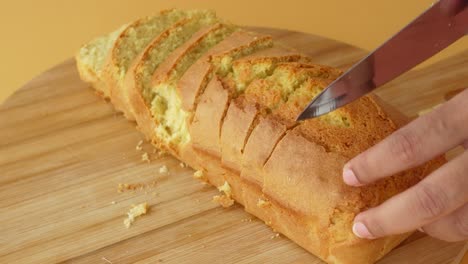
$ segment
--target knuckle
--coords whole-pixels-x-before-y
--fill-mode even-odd
[[[438,133],[442,133],[445,131],[451,131],[449,130],[453,129],[453,122],[449,121],[452,119],[445,118],[441,118],[440,115],[432,114],[430,114],[424,117],[425,119],[426,117],[428,125],[429,124],[431,124],[431,128]]]
[[[420,183],[416,188],[416,200],[415,209],[418,214],[422,217],[422,220],[429,220],[434,218],[440,215],[445,212],[448,207],[448,198],[444,191],[440,188],[435,185],[424,183]]]
[[[416,164],[416,159],[417,155],[420,150],[420,139],[411,132],[407,130],[400,130],[395,133],[391,142],[390,141],[390,146],[391,154],[395,157],[401,162],[409,166]]]
[[[372,213],[373,209],[369,210],[371,211],[368,211],[364,221],[366,225],[373,237],[380,237],[384,236],[389,235],[389,230],[384,225],[382,221],[378,219],[375,214]]]
[[[455,218],[455,222],[454,225],[456,229],[456,231],[462,238],[467,239],[468,237],[468,210],[465,210],[465,213],[456,214]]]

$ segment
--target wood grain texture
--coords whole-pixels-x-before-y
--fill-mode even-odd
[[[322,263],[318,259],[284,237],[275,238],[272,230],[246,213],[237,205],[224,210],[210,200],[218,191],[192,179],[192,169],[180,167],[178,161],[168,156],[157,157],[149,143],[144,143],[142,152],[134,148],[143,137],[135,128],[135,124],[127,121],[93,93],[87,85],[80,81],[73,60],[68,60],[34,79],[14,94],[0,108],[0,263],[45,263],[58,262],[83,263]],[[468,73],[461,70],[468,67],[468,54],[461,55],[439,63],[429,69],[409,73],[379,92],[383,98],[413,117],[419,111],[439,103],[450,90],[468,84]],[[256,28],[255,30],[271,34],[280,42],[284,42],[309,55],[317,62],[345,69],[364,55],[363,51],[345,44],[315,36],[282,30]],[[451,263],[463,247],[463,243],[446,243],[417,233],[383,259],[380,263]],[[124,228],[123,221],[130,206],[145,201],[150,205],[150,213],[138,219],[130,229]],[[136,183],[145,185],[144,190],[117,192],[118,183]],[[141,161],[141,155],[147,151],[153,161],[148,163]],[[169,169],[169,174],[159,174],[159,168],[165,164]]]

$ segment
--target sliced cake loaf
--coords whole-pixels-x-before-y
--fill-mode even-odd
[[[157,25],[157,30],[141,30],[139,25],[148,23],[148,18],[127,26],[113,46],[113,53],[101,47],[99,52],[81,51],[77,57],[79,67],[98,64],[96,56],[114,57],[115,61],[108,63],[108,78],[94,78],[97,67],[102,73],[102,66],[92,66],[92,74],[80,68],[81,77],[96,86],[106,85],[112,88],[111,100],[130,115],[134,115],[141,131],[154,143],[201,172],[206,180],[218,188],[222,194],[213,198],[224,206],[230,206],[235,200],[244,205],[246,210],[328,263],[373,263],[406,238],[408,234],[370,240],[355,237],[351,229],[354,216],[365,209],[378,205],[390,197],[412,186],[443,162],[441,158],[365,187],[357,188],[345,185],[341,178],[342,168],[349,159],[381,140],[406,122],[404,118],[374,95],[367,96],[347,106],[322,117],[298,123],[294,119],[306,104],[342,72],[330,67],[312,64],[310,59],[290,49],[274,45],[271,37],[247,31],[205,16],[186,15],[192,11],[164,11],[159,17],[173,17],[164,22],[153,22],[148,24]],[[111,45],[91,43],[84,47],[98,46],[102,47]],[[112,43],[109,35],[103,43]]]

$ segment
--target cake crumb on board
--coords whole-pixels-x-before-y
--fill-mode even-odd
[[[153,150],[153,154],[157,154],[159,158],[160,157],[161,157],[165,155],[166,153],[165,151],[155,148]]]
[[[150,161],[150,157],[148,153],[146,152],[144,152],[141,157],[141,160],[144,162],[150,163],[151,159]]]
[[[215,195],[213,198],[213,201],[218,203],[225,208],[232,206],[234,204],[234,200],[232,198],[232,193],[231,188],[228,182],[226,180],[223,185],[218,187],[218,190],[223,194],[219,195]]]
[[[194,178],[201,181],[202,183],[207,184],[208,182],[208,180],[205,174],[202,170],[198,170],[193,173],[193,178]]]
[[[129,191],[133,192],[138,191],[143,191],[146,193],[151,190],[151,189],[156,187],[157,183],[157,181],[155,180],[150,181],[152,182],[140,183],[119,183],[117,187],[117,192],[119,193],[123,193]]]
[[[100,258],[107,263],[108,263],[112,264],[113,262],[109,260],[105,257]]]
[[[161,166],[159,169],[159,173],[162,174],[168,174],[169,171],[167,166],[165,165]]]
[[[193,173],[193,177],[197,179],[200,179],[204,177],[204,175],[203,171],[199,170],[198,170]]]
[[[132,225],[136,218],[146,214],[148,212],[149,208],[147,202],[146,202],[133,206],[132,207],[127,213],[127,217],[124,221],[124,224],[126,228],[130,228],[131,224]]]
[[[141,151],[142,149],[143,140],[141,140],[137,143],[136,147],[135,147],[137,151]]]
[[[221,194],[223,195],[217,195],[213,196],[213,201],[220,204],[222,207],[227,208],[233,205],[234,204],[234,200],[229,197],[225,196],[227,195]]]
[[[270,237],[270,239],[274,239],[279,237],[281,235],[278,233],[276,233]]]

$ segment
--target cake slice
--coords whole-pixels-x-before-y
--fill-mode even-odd
[[[123,83],[128,70],[132,65],[134,61],[146,47],[150,44],[153,39],[157,38],[160,34],[164,34],[167,30],[181,24],[186,19],[198,19],[203,18],[208,23],[213,23],[217,20],[214,12],[196,10],[186,11],[171,9],[173,10],[166,10],[155,16],[146,17],[138,20],[132,23],[121,32],[115,41],[113,46],[106,60],[106,64],[103,73],[103,77],[109,86],[110,94],[110,98],[115,107],[124,113],[127,118],[133,120],[134,116],[132,112],[127,105],[129,105],[128,94]],[[186,32],[185,36],[192,32]]]
[[[131,66],[126,75],[122,88],[124,101],[127,103],[127,107],[136,119],[140,119],[138,123],[152,123],[152,116],[150,112],[151,103],[155,95],[152,86],[152,77],[161,63],[165,62],[166,58],[182,45],[193,35],[201,30],[203,31],[208,28],[214,29],[220,26],[219,21],[210,13],[200,11],[183,18],[154,38],[141,54],[135,59],[135,63]],[[142,126],[141,129],[149,129],[154,130],[156,126]],[[144,131],[144,134],[151,134],[151,131]]]
[[[181,101],[177,94],[176,87],[179,80],[186,70],[209,50],[238,29],[230,24],[216,24],[200,30],[181,46],[172,52],[159,66],[154,73],[151,88],[153,96],[151,100],[151,116],[157,127],[152,132],[161,142],[157,143],[175,155],[178,155],[179,149],[187,144],[190,140],[190,136],[186,122],[187,114],[181,107]]]

